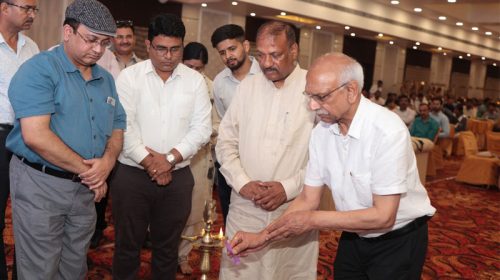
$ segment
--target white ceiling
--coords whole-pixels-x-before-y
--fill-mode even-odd
[[[319,24],[325,31],[348,34],[355,32],[357,36],[387,42],[391,40],[402,47],[411,47],[418,40],[422,44],[417,48],[433,52],[446,52],[456,56],[471,53],[476,60],[485,55],[489,61],[500,61],[500,0],[456,0],[456,3],[449,3],[445,0],[399,0],[399,5],[392,5],[389,0],[245,0],[237,1],[239,5],[232,5],[233,0],[172,0],[181,3],[197,5],[207,3],[209,9],[225,11],[239,15],[246,16],[253,12],[257,17],[270,18],[278,18],[281,11],[287,11],[287,17],[280,19],[290,21],[299,27],[306,26],[312,28]],[[422,12],[417,13],[412,10],[416,7],[422,8]],[[447,16],[446,21],[439,20],[438,16]],[[351,26],[350,30],[343,29],[346,24]],[[457,21],[463,22],[463,26],[456,26]],[[491,31],[492,35],[485,35],[485,31]],[[376,36],[381,32],[385,33],[383,37]],[[471,30],[473,26],[478,27],[477,31]]]
[[[418,15],[429,19],[455,26],[457,21],[464,23],[463,28],[470,30],[474,25],[480,29],[477,32],[483,35],[485,31],[491,31],[498,38],[500,34],[500,0],[458,0],[454,3],[450,3],[446,0],[400,0],[398,5],[392,5],[390,0],[374,0],[388,7],[395,7],[411,13],[415,13],[413,9],[417,7],[423,8]],[[448,18],[444,21],[439,21],[438,16],[445,16]]]

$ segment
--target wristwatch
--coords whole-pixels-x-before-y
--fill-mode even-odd
[[[173,154],[169,152],[168,154],[167,152],[166,159],[173,168],[177,162],[176,163],[176,158]]]

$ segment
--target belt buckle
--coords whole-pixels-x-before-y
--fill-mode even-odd
[[[81,179],[78,174],[73,174],[72,178],[71,179],[72,182],[75,182],[80,183],[81,181]]]

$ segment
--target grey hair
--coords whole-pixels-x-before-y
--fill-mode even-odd
[[[342,55],[346,57],[348,61],[348,62],[343,68],[340,74],[340,78],[341,84],[345,83],[351,80],[357,81],[359,92],[363,91],[362,90],[364,85],[364,78],[363,69],[359,62],[352,58],[346,55]]]

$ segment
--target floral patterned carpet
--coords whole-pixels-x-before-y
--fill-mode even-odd
[[[439,171],[437,176],[427,178],[426,187],[431,198],[432,203],[437,209],[437,213],[429,222],[429,247],[422,279],[500,279],[500,192],[496,189],[489,189],[458,183],[453,180],[460,165],[460,159],[445,160],[445,168]],[[88,255],[89,271],[88,278],[97,280],[106,279],[111,279],[111,267],[114,243],[113,238],[114,230],[111,217],[107,216],[111,225],[105,230],[104,239],[99,248],[89,251]],[[318,279],[333,279],[333,262],[340,233],[332,231],[322,231],[320,235],[320,254],[318,264]],[[13,242],[9,207],[7,216],[6,243],[6,249],[9,271],[12,267]],[[150,250],[143,250],[141,257],[140,279],[150,279],[150,272],[149,268],[151,255]],[[178,279],[200,279],[199,265],[200,261],[200,254],[193,250],[190,255],[190,263],[195,269],[194,274],[188,276],[178,275]],[[219,263],[220,252],[216,252],[211,259],[212,269],[208,279],[217,279]],[[218,222],[215,226],[217,233],[221,225],[220,213]]]

